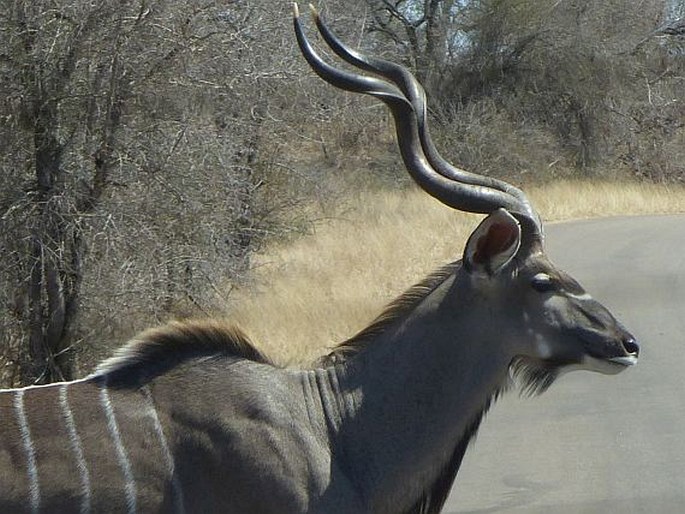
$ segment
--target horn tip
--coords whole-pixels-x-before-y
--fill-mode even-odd
[[[299,18],[299,7],[297,3],[295,2],[292,3],[293,16],[295,19]]]
[[[319,13],[316,7],[311,3],[309,4],[309,8],[311,12],[314,19],[317,20],[319,17]]]

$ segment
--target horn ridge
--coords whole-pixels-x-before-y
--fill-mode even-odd
[[[538,217],[522,191],[505,182],[456,168],[439,155],[429,135],[426,120],[426,98],[424,89],[415,77],[404,67],[386,60],[365,55],[348,47],[337,38],[322,20],[315,8],[310,6],[316,25],[323,39],[335,54],[348,63],[360,69],[377,75],[388,81],[342,71],[328,64],[316,54],[303,32],[297,13],[294,17],[295,32],[303,55],[318,75],[331,84],[345,90],[372,95],[381,100],[390,108],[395,120],[400,149],[405,165],[415,181],[435,198],[454,208],[472,212],[489,213],[502,206],[519,217],[528,218],[526,226],[533,226],[535,232],[542,234],[541,225]]]

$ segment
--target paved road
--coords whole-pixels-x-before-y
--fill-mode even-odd
[[[510,394],[493,407],[466,457],[444,512],[451,514],[510,513],[544,514],[613,513],[671,514],[685,512],[685,216],[667,216],[639,218],[617,218],[548,226],[547,249],[554,262],[577,278],[591,294],[610,308],[636,336],[643,347],[638,365],[617,376],[604,376],[586,372],[573,372],[560,378],[548,392],[538,398],[522,399]]]

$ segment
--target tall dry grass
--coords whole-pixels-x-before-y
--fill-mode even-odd
[[[370,322],[389,301],[438,266],[460,257],[466,238],[482,217],[456,212],[440,204],[421,191],[413,189],[408,191],[363,193],[341,208],[336,218],[317,227],[315,233],[287,245],[273,245],[255,259],[256,269],[251,285],[236,293],[228,316],[241,326],[279,363],[293,363],[308,360],[323,353],[330,346],[352,335]],[[629,183],[560,182],[526,189],[546,222],[602,216],[674,213],[685,212],[685,188]]]

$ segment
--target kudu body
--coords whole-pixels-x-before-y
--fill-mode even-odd
[[[586,368],[614,374],[636,362],[639,348],[631,335],[569,276],[555,268],[544,255],[542,229],[539,218],[521,191],[507,184],[456,169],[439,157],[426,130],[424,93],[413,77],[400,66],[361,55],[343,46],[316,17],[322,37],[342,59],[381,78],[368,77],[334,69],[319,58],[306,39],[296,15],[295,28],[303,54],[321,77],[342,89],[374,95],[389,105],[395,118],[400,148],[407,168],[420,186],[444,203],[458,209],[489,214],[468,240],[462,260],[444,267],[396,300],[377,321],[307,370],[274,367],[239,331],[212,321],[174,323],[142,334],[85,380],[68,383],[0,392],[0,512],[321,513],[427,513],[441,510],[467,446],[491,402],[509,385],[512,371],[529,392],[543,392],[563,369]]]

